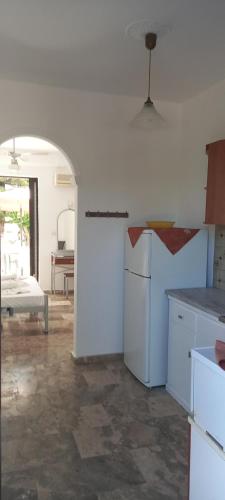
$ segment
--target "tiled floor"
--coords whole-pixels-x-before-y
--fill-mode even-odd
[[[182,500],[186,498],[187,485],[188,428],[186,415],[163,389],[148,390],[133,378],[121,361],[112,361],[105,364],[76,365],[70,353],[72,349],[72,304],[59,296],[51,298],[50,311],[50,331],[48,336],[43,335],[41,322],[24,314],[11,319],[4,319],[4,328],[2,340],[2,474],[2,500]]]

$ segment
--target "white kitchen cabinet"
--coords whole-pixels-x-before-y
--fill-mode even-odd
[[[199,314],[198,318],[197,333],[196,343],[196,347],[200,347],[209,346],[215,345],[216,340],[225,340],[225,324],[221,322],[217,321],[209,316],[204,316]]]
[[[191,385],[191,358],[190,354],[192,348],[195,343],[195,332],[182,325],[177,322],[175,322],[170,325],[168,353],[168,374],[167,389],[171,394],[184,408],[188,409],[190,403]]]
[[[191,364],[190,353],[192,348],[214,346],[216,339],[225,340],[225,324],[218,321],[217,317],[206,313],[199,309],[169,296],[169,325],[168,348],[168,365],[167,390],[187,411],[191,412]]]
[[[197,316],[195,311],[191,308],[187,306],[186,306],[182,303],[175,300],[170,300],[169,304],[170,304],[169,314],[171,322],[179,324],[181,327],[183,326],[187,328],[191,331],[196,331],[196,326]]]

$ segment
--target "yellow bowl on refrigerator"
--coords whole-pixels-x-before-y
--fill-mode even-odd
[[[161,221],[157,220],[159,221],[146,221],[147,226],[152,229],[165,229],[173,227],[175,223],[174,221]]]

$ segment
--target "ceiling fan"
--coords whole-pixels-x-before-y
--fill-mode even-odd
[[[9,156],[11,161],[9,167],[16,170],[20,168],[20,166],[19,161],[26,162],[30,161],[30,157],[32,156],[33,157],[46,156],[52,153],[48,151],[30,151],[16,152],[15,139],[14,137],[12,140],[12,150],[0,149],[0,156]]]
[[[11,159],[11,163],[10,163],[9,167],[13,169],[19,169],[20,167],[19,163],[18,162],[18,158],[22,157],[20,153],[16,153],[15,146],[15,138],[13,138],[13,150],[8,152],[8,156],[9,155]]]

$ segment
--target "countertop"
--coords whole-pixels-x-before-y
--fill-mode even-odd
[[[191,288],[187,289],[176,289],[166,290],[167,295],[199,309],[216,317],[221,321],[225,323],[225,291],[215,288]]]

